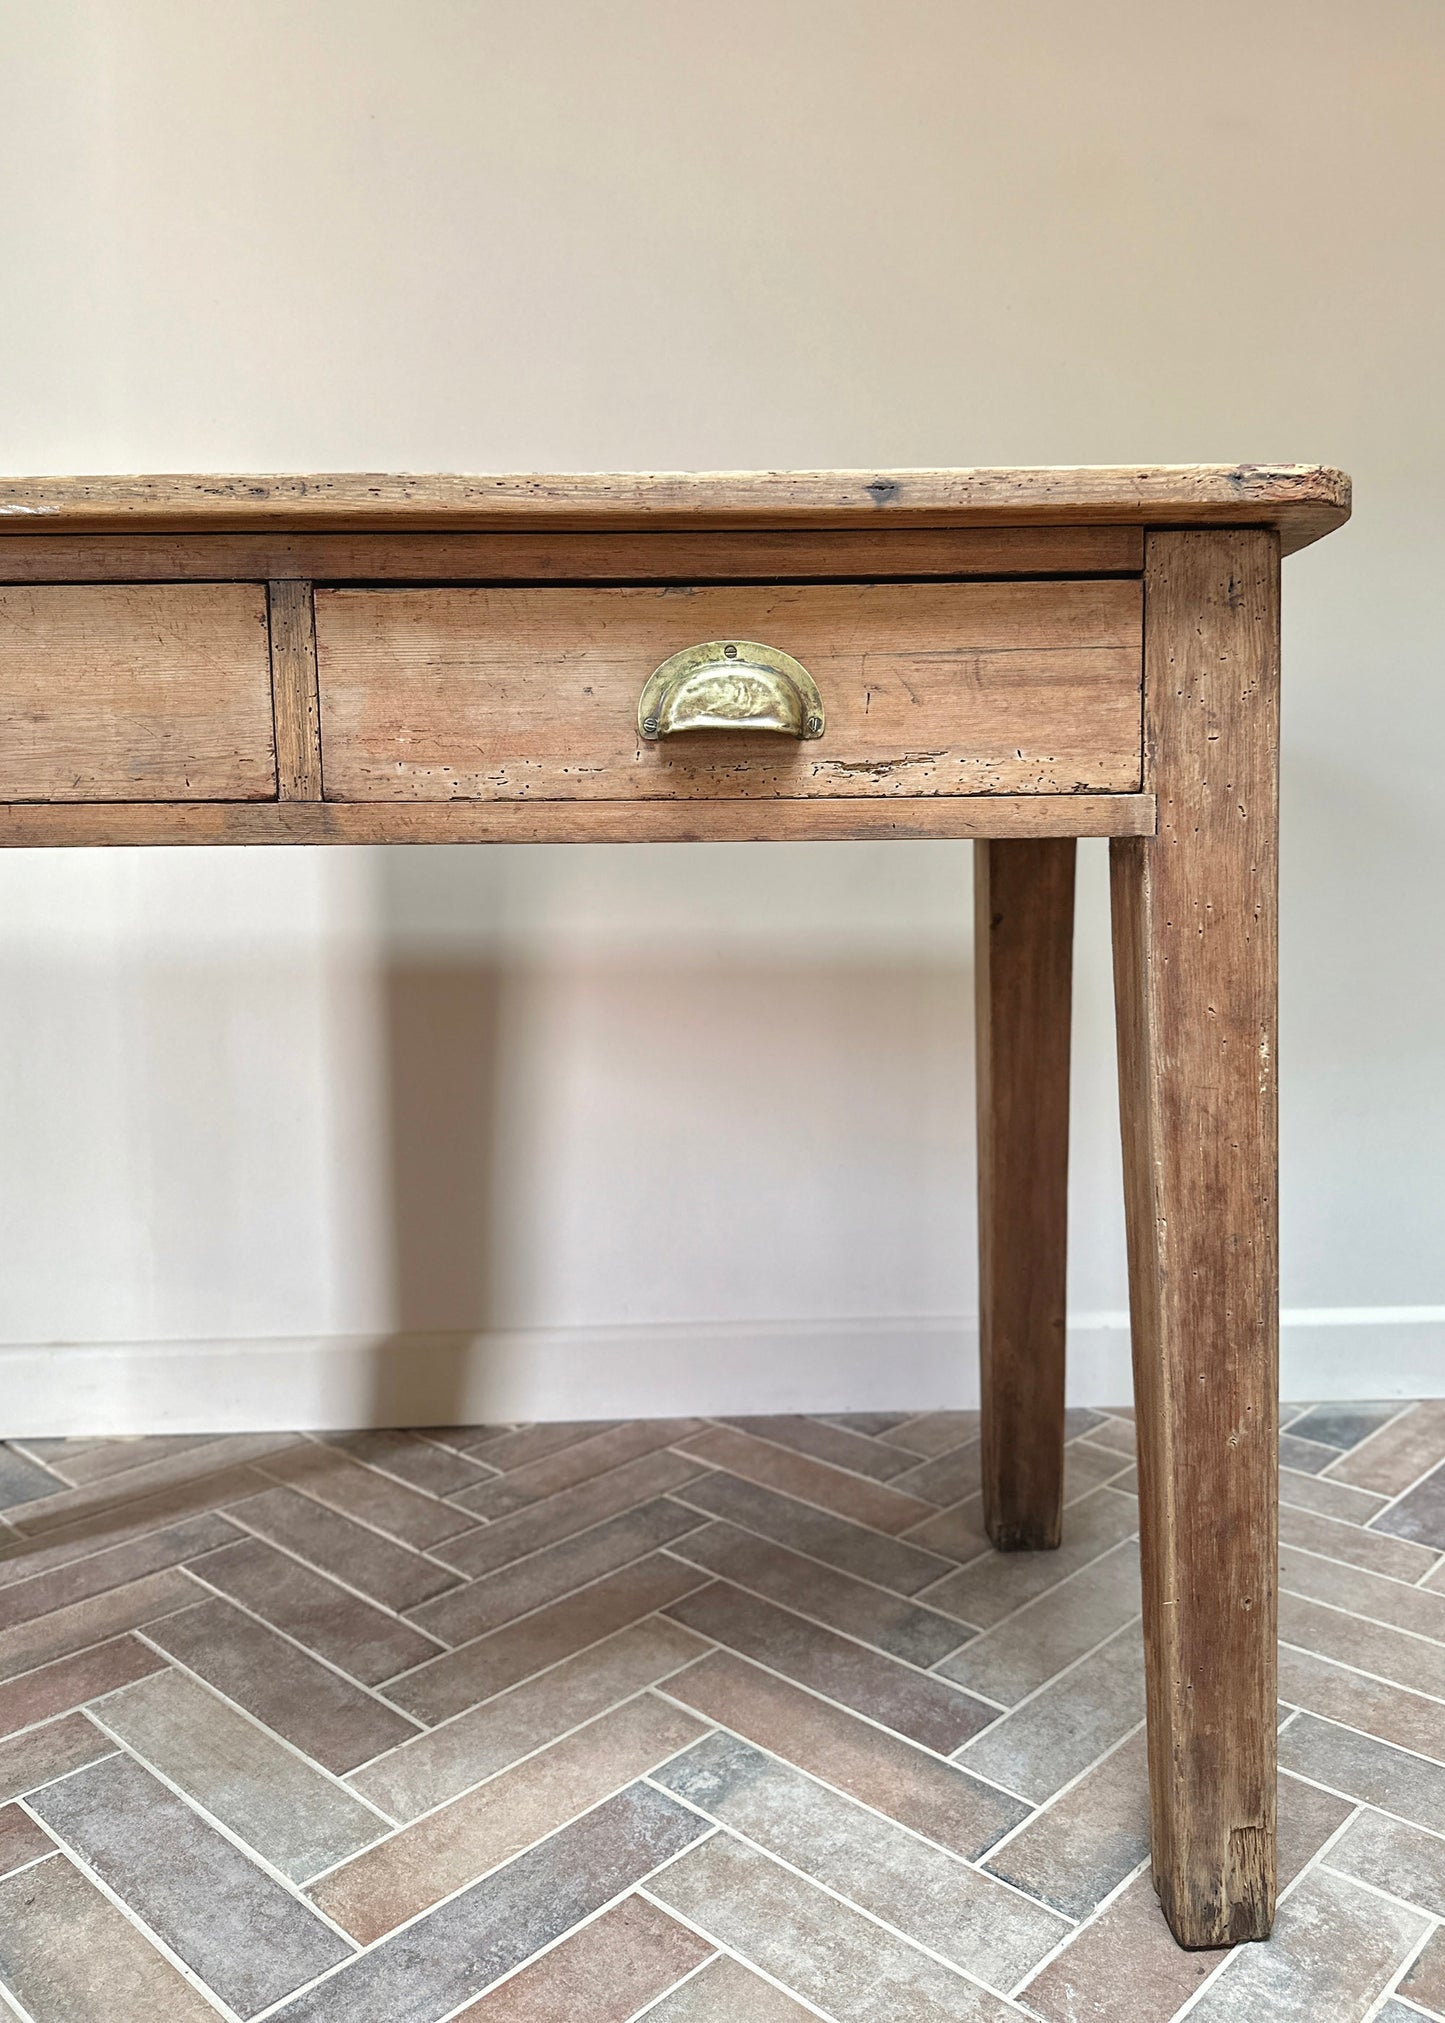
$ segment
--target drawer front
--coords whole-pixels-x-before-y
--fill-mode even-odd
[[[276,779],[265,590],[260,585],[110,584],[0,589],[0,802],[256,800],[275,797]]]
[[[723,799],[1131,792],[1141,782],[1141,586],[1134,580],[625,588],[317,589],[315,607],[325,797],[338,801]],[[694,643],[730,638],[762,642],[795,657],[815,678],[826,712],[826,730],[816,741],[708,730],[647,742],[638,735],[637,702],[646,677],[665,659]]]

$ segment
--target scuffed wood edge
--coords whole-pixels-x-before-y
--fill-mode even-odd
[[[419,806],[331,802],[8,805],[0,808],[0,847],[265,844],[781,841],[1066,836],[1142,836],[1154,833],[1155,801],[1150,794],[942,797],[890,802],[769,799],[743,802],[456,802]]]
[[[1277,529],[1286,552],[1318,538],[1346,520],[1350,509],[1350,480],[1338,470],[1317,465],[1244,465],[822,472],[427,475],[373,474],[41,477],[0,480],[0,526],[77,531],[247,528],[261,522],[273,527],[555,527],[777,524],[831,526],[861,519],[941,525],[976,523],[1063,524],[1100,520],[1156,526],[1259,525]]]
[[[312,587],[308,581],[285,580],[268,583],[268,597],[273,707],[279,799],[284,802],[320,802],[323,791],[317,658]]]

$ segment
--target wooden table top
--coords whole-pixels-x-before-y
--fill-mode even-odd
[[[1350,516],[1350,480],[1337,469],[1302,465],[1175,466],[804,472],[445,475],[364,474],[219,476],[185,475],[0,478],[0,533],[136,533],[335,529],[548,531],[659,528],[835,527],[888,524],[920,527],[1130,525],[1162,527],[1238,525],[1274,527],[1287,554],[1331,532]]]

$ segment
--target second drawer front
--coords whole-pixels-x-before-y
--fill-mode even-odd
[[[1048,582],[624,588],[317,590],[315,601],[325,794],[331,800],[795,798],[1136,791],[1141,781],[1141,588],[1132,579]],[[795,656],[816,679],[827,712],[824,736],[802,743],[776,736],[702,732],[646,743],[637,732],[637,698],[652,669],[685,646],[714,639],[758,640]]]

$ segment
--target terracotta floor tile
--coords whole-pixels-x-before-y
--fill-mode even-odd
[[[1445,1769],[1367,1736],[1302,1713],[1280,1733],[1280,1765],[1359,1802],[1375,1805],[1437,1833],[1445,1831]]]
[[[735,1651],[929,1749],[947,1755],[997,1717],[996,1710],[935,1676],[909,1667],[721,1580],[672,1605],[667,1614],[698,1634]]]
[[[702,1422],[694,1420],[630,1421],[568,1444],[562,1450],[519,1467],[454,1499],[462,1506],[490,1520],[499,1519],[540,1500],[581,1484],[658,1449],[673,1446],[695,1434]]]
[[[7,1680],[112,1638],[122,1632],[147,1625],[194,1602],[198,1590],[182,1571],[170,1568],[55,1610],[51,1613],[0,1632],[0,1680]]]
[[[1026,1808],[962,1771],[727,1652],[701,1660],[666,1684],[665,1693],[688,1707],[968,1859],[978,1856],[1023,1816]]]
[[[448,1497],[491,1477],[491,1469],[413,1431],[391,1430],[371,1430],[325,1436],[328,1445],[333,1445],[414,1488],[438,1497]]]
[[[227,1697],[333,1773],[353,1769],[417,1732],[413,1722],[222,1600],[210,1600],[150,1627],[152,1640]]]
[[[1363,1525],[1383,1508],[1387,1500],[1384,1496],[1336,1480],[1330,1476],[1313,1476],[1282,1467],[1280,1474],[1280,1499],[1282,1504],[1308,1510],[1343,1521]]]
[[[701,1820],[649,1786],[635,1784],[388,1938],[341,1971],[278,2011],[276,2023],[434,2023],[643,1879],[707,1830]]]
[[[267,1731],[184,1674],[168,1670],[132,1685],[94,1705],[94,1716],[104,1729],[297,1884],[354,1855],[392,1829],[390,1822]]]
[[[1149,1855],[1149,1823],[1146,1742],[1142,1728],[987,1858],[985,1869],[1074,1918],[1083,1920]]]
[[[1282,1545],[1280,1560],[1280,1587],[1293,1594],[1327,1604],[1445,1644],[1445,1598],[1396,1577],[1326,1559]],[[1373,1533],[1358,1531],[1359,1538],[1373,1539]],[[1396,1541],[1379,1540],[1392,1546]]]
[[[650,1884],[648,1892],[717,1942],[743,1954],[776,1979],[846,2023],[1003,2023],[1011,2010],[997,1998],[728,1834],[718,1834],[682,1856]]]
[[[1142,1640],[1137,1625],[1123,1631],[964,1748],[958,1759],[966,1766],[1035,1802],[1046,1800],[1134,1728],[1145,1714]]]
[[[674,1555],[779,1604],[805,1614],[911,1664],[926,1667],[949,1655],[974,1634],[972,1627],[953,1617],[898,1597],[725,1522],[714,1522],[676,1542]]]
[[[612,1430],[619,1421],[558,1421],[496,1430],[486,1439],[469,1441],[467,1453],[483,1459],[491,1469],[502,1472],[514,1470]]]
[[[115,1743],[81,1713],[65,1715],[0,1743],[0,1802],[9,1801],[115,1750]]]
[[[662,1497],[639,1506],[410,1611],[409,1620],[450,1646],[465,1643],[616,1571],[699,1528],[707,1521],[699,1514]]]
[[[123,1636],[98,1646],[59,1660],[0,1685],[0,1738],[82,1705],[90,1699],[162,1667],[166,1661],[132,1636]]]
[[[744,2023],[809,2023],[818,2013],[801,2005],[777,1987],[727,1955],[720,1955],[647,2013],[645,2023]]]
[[[438,1654],[442,1644],[327,1576],[258,1539],[243,1535],[238,1542],[190,1562],[190,1573],[361,1682],[373,1686]]]
[[[78,1449],[68,1443],[63,1454],[57,1456],[53,1464],[68,1485],[79,1487],[140,1468],[175,1455],[191,1453],[212,1445],[217,1436],[201,1434],[153,1435],[97,1441],[89,1445],[81,1443]]]
[[[1282,1467],[1309,1474],[1318,1474],[1340,1458],[1340,1449],[1297,1436],[1294,1431],[1281,1432],[1279,1447],[1279,1459]]]
[[[27,1503],[54,1495],[66,1487],[64,1480],[44,1466],[7,1444],[0,1443],[0,1509],[13,1510]]]
[[[703,1473],[675,1493],[676,1499],[841,1571],[908,1597],[952,1570],[953,1561],[720,1469]]]
[[[436,1725],[681,1598],[708,1579],[702,1572],[658,1553],[640,1561],[526,1617],[430,1661],[388,1684],[388,1697],[428,1725]]]
[[[965,1445],[979,1438],[981,1427],[981,1412],[972,1411],[938,1411],[909,1417],[882,1431],[879,1437],[924,1459],[931,1459],[953,1448]]]
[[[1391,1507],[1373,1520],[1373,1529],[1437,1550],[1445,1551],[1445,1464],[1442,1464]]]
[[[704,1725],[672,1706],[643,1693],[411,1825],[312,1886],[312,1900],[361,1945],[367,1945],[493,1868],[518,1856],[533,1843],[631,1783],[704,1733]]]
[[[196,1514],[173,1526],[154,1530],[130,1541],[75,1558],[48,1571],[0,1587],[0,1632],[179,1564],[238,1537],[237,1530],[217,1513]]]
[[[342,1581],[396,1612],[420,1603],[459,1585],[459,1575],[424,1555],[390,1539],[292,1489],[280,1486],[229,1505],[228,1514],[242,1527]]]
[[[29,1803],[41,1818],[181,1959],[245,2018],[304,1984],[348,1954],[348,1946],[309,1910],[134,1761],[116,1754],[32,1795]]]
[[[1364,2017],[1372,2001],[1382,1994],[1428,1927],[1425,1918],[1360,1889],[1318,1867],[1280,1904],[1270,1943],[1237,1948],[1191,2013],[1192,2023],[1257,2023],[1264,2015],[1283,2023],[1320,2023],[1320,2018]]]
[[[1011,1707],[1129,1623],[1141,1610],[1138,1547],[1129,1539],[942,1662],[937,1668],[941,1674],[995,1701]]]
[[[1445,1399],[1418,1403],[1368,1438],[1331,1468],[1330,1479],[1393,1498],[1406,1490],[1445,1456]]]
[[[401,1822],[412,1820],[637,1692],[681,1669],[711,1648],[682,1627],[659,1617],[649,1617],[513,1688],[408,1741],[348,1778],[353,1787]]]
[[[1425,1577],[1441,1558],[1435,1550],[1353,1524],[1283,1505],[1280,1512],[1280,1536],[1283,1544],[1354,1565],[1387,1577],[1413,1583]]]
[[[460,2013],[454,2023],[566,2023],[566,2019],[586,2019],[586,2023],[625,2023],[713,1955],[709,1945],[647,1900],[631,1895]],[[746,2010],[734,2010],[729,2023],[764,2023]]]
[[[1414,1690],[1445,1699],[1445,1645],[1299,1597],[1282,1589],[1279,1601],[1279,1633],[1282,1642],[1353,1666]],[[1439,1598],[1422,1594],[1419,1600],[1433,1602]]]
[[[50,1527],[36,1537],[9,1537],[0,1548],[0,1589],[140,1539],[195,1518],[213,1519],[223,1505],[266,1488],[267,1480],[247,1464],[224,1470],[219,1474],[166,1486],[152,1494],[89,1513],[73,1522]]]
[[[1399,1984],[1399,1993],[1431,2014],[1445,2015],[1445,1931],[1437,1930],[1409,1968]]]
[[[1146,1870],[1079,1934],[1027,1987],[1021,1999],[1049,2023],[1166,2023],[1225,1958],[1221,1951],[1186,1952],[1174,1944]],[[1351,1812],[1349,1804],[1288,1776],[1281,1779],[1279,1805],[1279,1870],[1281,1887],[1299,1875]],[[1268,2010],[1250,2022],[1263,2023]]]
[[[1285,1648],[1279,1653],[1279,1691],[1283,1701],[1375,1736],[1384,1741],[1445,1763],[1445,1720],[1439,1702],[1381,1680],[1370,1678],[1308,1653]]]
[[[0,1804],[0,1879],[23,1867],[56,1851],[56,1842],[18,1804]]]
[[[717,1734],[698,1742],[683,1755],[653,1773],[652,1780],[919,1943],[995,1987],[1012,1987],[1070,1932],[1069,1923],[862,1806],[732,1736]]]
[[[931,1515],[908,1528],[904,1535],[910,1543],[946,1557],[961,1565],[969,1563],[992,1551],[986,1532],[981,1492]]]
[[[97,1888],[64,1859],[51,1859],[0,1882],[0,1980],[18,1996],[37,2023],[78,2023],[91,2018],[110,2023],[216,2023],[217,2012]]]
[[[1062,1546],[1051,1552],[998,1554],[991,1551],[952,1573],[922,1595],[923,1603],[947,1610],[986,1630],[1136,1533],[1139,1522],[1136,1502],[1102,1487],[1073,1505],[1065,1522]]]
[[[894,1535],[931,1514],[931,1504],[881,1483],[869,1481],[824,1462],[774,1446],[728,1427],[715,1427],[687,1442],[685,1451],[751,1481],[817,1505],[837,1515]]]
[[[1290,1422],[1290,1431],[1296,1435],[1329,1445],[1343,1452],[1356,1446],[1402,1412],[1402,1404],[1396,1401],[1373,1403],[1330,1403],[1315,1406]]]
[[[950,1506],[980,1492],[982,1484],[982,1441],[976,1441],[947,1450],[935,1458],[917,1463],[897,1478],[896,1486],[937,1506]]]
[[[664,1448],[652,1450],[569,1489],[530,1504],[448,1543],[441,1557],[471,1578],[481,1578],[537,1550],[554,1544],[693,1481],[703,1470],[701,1465]]]
[[[1445,1918],[1445,1839],[1366,1809],[1359,1815],[1329,1851],[1327,1864],[1332,1870],[1373,1886],[1441,1918]]]
[[[720,1423],[785,1448],[879,1480],[887,1480],[915,1465],[911,1456],[893,1446],[823,1420],[799,1415],[725,1417]]]
[[[41,1536],[53,1530],[64,1529],[118,1510],[120,1506],[187,1485],[189,1495],[200,1500],[192,1507],[206,1508],[210,1493],[201,1485],[238,1465],[279,1451],[297,1440],[292,1434],[240,1434],[221,1437],[79,1487],[65,1490],[11,1511],[11,1520],[26,1536]]]
[[[405,1544],[423,1551],[477,1527],[475,1517],[453,1505],[397,1481],[338,1447],[305,1441],[258,1462],[259,1472]]]

